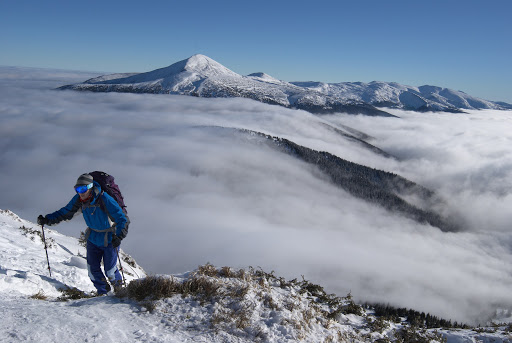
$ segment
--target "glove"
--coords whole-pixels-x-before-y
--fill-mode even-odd
[[[117,236],[118,235],[113,235],[112,238],[112,246],[115,248],[119,247],[120,244],[122,239]]]
[[[49,223],[49,221],[47,217],[40,215],[39,215],[37,219],[37,223],[40,225],[44,225]]]

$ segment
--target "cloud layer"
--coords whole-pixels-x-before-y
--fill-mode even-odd
[[[62,84],[83,80],[96,75],[0,67],[0,157],[0,209],[10,209],[28,220],[63,207],[73,195],[72,184],[83,171],[104,170],[114,175],[123,192],[132,222],[129,236],[123,243],[123,249],[134,256],[148,271],[156,273],[180,273],[207,262],[235,267],[258,266],[289,278],[303,276],[342,296],[350,291],[357,299],[384,302],[413,308],[460,321],[483,321],[498,308],[510,308],[512,304],[508,289],[512,281],[512,242],[508,233],[512,200],[512,155],[509,148],[512,137],[508,112],[472,112],[468,114],[421,114],[394,111],[401,119],[352,116],[316,117],[305,112],[289,110],[244,99],[200,99],[192,97],[126,94],[82,93],[51,90]],[[327,151],[348,160],[399,174],[438,192],[446,201],[440,210],[465,224],[463,232],[449,233],[405,219],[355,198],[331,185],[318,170],[291,157],[275,151],[259,138],[232,134],[215,126],[246,128],[286,138],[314,149]],[[396,161],[379,156],[327,129],[323,123],[351,126],[372,136],[372,144],[398,157]],[[77,218],[54,228],[64,233],[77,236],[85,223]]]

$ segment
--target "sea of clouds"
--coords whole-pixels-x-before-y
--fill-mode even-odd
[[[245,99],[206,99],[182,96],[56,91],[55,87],[99,76],[91,73],[8,67],[0,67],[0,209],[9,209],[26,219],[35,221],[38,215],[57,211],[72,198],[75,179],[85,171],[104,170],[114,175],[124,194],[132,224],[122,247],[150,273],[182,273],[208,261],[218,266],[259,267],[287,278],[306,278],[341,296],[350,292],[359,301],[382,302],[432,313],[452,320],[482,323],[498,310],[512,308],[509,289],[512,282],[512,242],[509,229],[512,203],[512,112],[474,111],[465,114],[419,113],[391,110],[398,118],[334,115],[318,117],[302,111],[290,110]],[[444,199],[437,210],[459,223],[461,231],[448,233],[404,218],[358,199],[335,187],[315,168],[273,149],[260,138],[237,134],[218,127],[245,128],[285,138],[313,149],[327,151],[347,160],[398,174],[433,190]],[[340,128],[349,126],[372,136],[370,143],[395,156],[388,158],[378,155],[326,128],[325,123]],[[77,236],[85,225],[81,218],[52,227],[65,234]]]

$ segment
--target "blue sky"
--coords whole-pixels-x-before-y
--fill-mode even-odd
[[[512,102],[511,38],[512,34],[512,0],[379,1],[362,0],[356,1],[277,1],[202,1],[66,1],[0,0],[0,65],[40,67],[107,72],[147,71],[166,66],[197,53],[205,54],[238,73],[264,72],[282,80],[338,82],[349,81],[393,81],[413,86],[428,84],[451,88],[485,99]]]

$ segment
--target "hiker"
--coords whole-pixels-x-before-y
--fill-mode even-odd
[[[81,211],[88,227],[85,233],[87,244],[87,263],[89,276],[97,290],[98,295],[107,294],[111,289],[106,276],[117,292],[122,285],[122,278],[117,266],[118,253],[121,240],[126,237],[128,231],[129,219],[125,212],[112,196],[102,191],[100,184],[94,180],[91,174],[82,174],[78,179],[74,188],[77,193],[66,206],[55,212],[45,215],[40,215],[37,221],[39,225],[55,225],[64,220],[71,220],[77,212]],[[103,259],[105,275],[101,269],[101,261]]]

